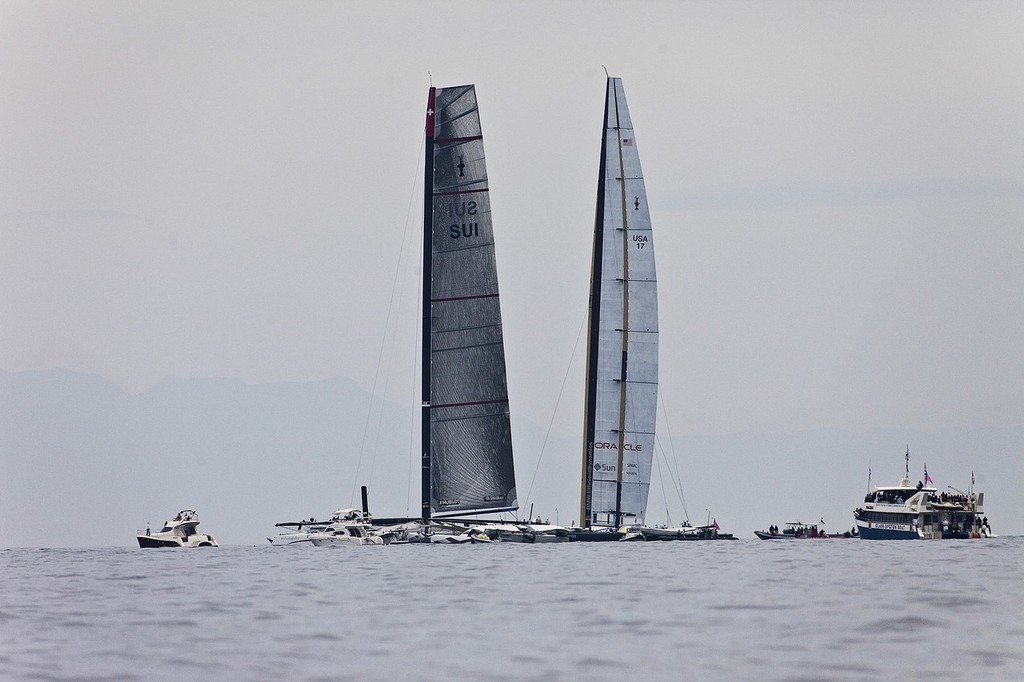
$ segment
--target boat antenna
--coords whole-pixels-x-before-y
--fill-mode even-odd
[[[610,78],[610,76],[606,67],[607,66],[602,65],[602,69],[605,71],[606,77]]]
[[[430,71],[428,69],[428,82],[430,87],[432,87],[432,75]]]

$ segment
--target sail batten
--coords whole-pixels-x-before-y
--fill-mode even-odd
[[[486,167],[475,89],[472,85],[449,88],[431,88],[428,104],[426,133],[429,150],[425,169],[423,361],[424,368],[423,431],[423,517],[516,509],[517,505],[503,338]]]
[[[621,79],[609,78],[607,86],[592,266],[581,515],[583,525],[617,525],[627,518],[644,521],[651,477],[657,400],[658,343],[657,298],[653,237],[639,157]]]

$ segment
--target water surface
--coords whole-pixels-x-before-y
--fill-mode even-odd
[[[319,548],[225,547],[200,550],[82,549],[9,549],[0,551],[0,678],[58,680],[75,679],[534,680],[1024,680],[1024,537],[982,541],[896,542],[837,540],[528,545],[514,544]]]

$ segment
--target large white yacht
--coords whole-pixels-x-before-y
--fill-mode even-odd
[[[199,517],[197,512],[193,510],[182,510],[172,519],[166,522],[159,531],[154,532],[148,527],[143,531],[139,531],[137,538],[140,548],[185,547],[215,547],[219,545],[212,535],[199,533],[197,529],[199,522]]]
[[[897,486],[873,486],[866,496],[863,506],[853,511],[860,538],[872,540],[907,539],[962,539],[994,536],[983,508],[984,494],[973,491],[973,474],[970,488],[966,493],[950,486],[947,492],[940,492],[933,484],[925,466],[924,480],[912,485],[909,475],[909,450],[907,451],[905,476]]]

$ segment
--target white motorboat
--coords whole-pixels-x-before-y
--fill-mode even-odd
[[[463,535],[471,536],[476,542],[495,541],[499,542],[532,543],[568,542],[572,540],[572,535],[569,529],[559,526],[539,522],[533,523],[490,523],[470,528]]]
[[[160,531],[154,532],[147,526],[146,531],[139,531],[137,538],[140,548],[185,547],[215,547],[219,545],[212,535],[199,533],[197,527],[200,521],[197,511],[192,510],[182,510],[171,520],[166,522]]]
[[[288,529],[290,532],[279,533],[277,537],[267,539],[273,547],[305,545],[310,543],[312,535],[322,533],[333,523],[341,522],[345,516],[356,518],[352,513],[358,514],[358,510],[350,509],[340,509],[335,511],[330,519],[317,521],[313,516],[308,521],[304,519],[297,522],[283,522],[275,524],[276,527]]]
[[[524,542],[530,543],[541,544],[560,542],[568,542],[573,540],[573,536],[570,530],[562,526],[547,524],[534,523],[521,526],[524,536]]]
[[[389,544],[394,537],[392,533],[374,528],[371,517],[356,509],[343,509],[335,512],[332,522],[322,530],[307,533],[309,542],[318,547],[325,546],[329,547],[351,545],[382,545]]]

